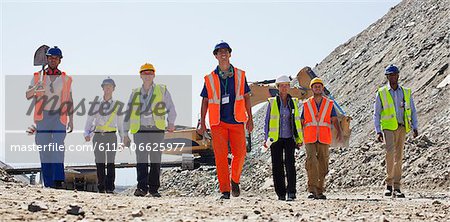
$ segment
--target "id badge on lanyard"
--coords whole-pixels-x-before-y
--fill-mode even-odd
[[[227,77],[225,85],[222,84],[222,81],[221,83],[224,87],[225,93],[226,94],[222,95],[222,105],[227,104],[231,101],[229,101],[230,97],[230,94],[228,94],[228,79]]]
[[[228,104],[229,102],[230,95],[228,94],[226,94],[222,96],[222,104]]]

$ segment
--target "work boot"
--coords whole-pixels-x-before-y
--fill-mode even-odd
[[[134,193],[134,196],[143,197],[147,194],[147,191],[145,191],[141,189],[137,188]]]
[[[286,197],[284,196],[278,196],[278,200],[285,201],[286,199]]]
[[[317,194],[315,198],[316,199],[321,199],[325,200],[326,198],[326,196],[322,193],[318,194]]]
[[[387,186],[385,191],[384,192],[384,196],[392,196],[392,186]]]
[[[239,183],[235,183],[232,179],[231,181],[232,195],[233,197],[237,197],[240,196],[240,190]]]
[[[316,197],[315,193],[311,192],[310,192],[307,197],[309,199],[315,199]]]
[[[287,201],[292,201],[296,199],[296,197],[295,193],[288,193],[287,196]]]
[[[55,180],[54,183],[53,187],[52,185],[51,188],[58,189],[64,189],[64,181],[62,180]]]
[[[223,200],[224,199],[230,199],[230,192],[223,192],[221,197],[219,199]]]
[[[148,194],[152,197],[159,197],[157,198],[161,197],[161,194],[160,193],[156,191],[157,192],[151,192]]]
[[[105,193],[105,186],[104,186],[100,184],[97,185],[98,193]]]
[[[401,198],[405,198],[405,195],[399,190],[401,189],[394,189],[393,195],[395,196],[393,197]]]

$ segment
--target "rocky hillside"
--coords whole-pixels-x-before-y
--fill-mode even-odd
[[[372,116],[374,98],[377,88],[387,83],[384,73],[384,68],[390,64],[396,64],[400,69],[400,84],[412,88],[420,123],[419,133],[427,135],[432,141],[439,143],[450,141],[450,93],[449,86],[439,89],[435,87],[450,73],[449,65],[450,59],[450,2],[446,0],[434,0],[428,1],[418,0],[402,1],[384,16],[365,30],[337,48],[313,69],[317,74],[325,79],[327,86],[345,109],[353,118],[353,133],[352,146],[360,147],[374,136]]]
[[[416,139],[409,138],[405,147],[404,168],[404,182],[408,187],[439,188],[449,189],[450,183],[450,85],[436,88],[450,73],[449,65],[450,59],[450,2],[446,0],[419,1],[403,1],[392,9],[384,16],[365,30],[337,48],[313,69],[314,71],[326,81],[328,87],[349,115],[353,117],[351,147],[347,149],[335,150],[334,161],[331,167],[330,180],[337,183],[330,185],[349,187],[353,186],[376,185],[372,179],[376,178],[381,179],[384,175],[383,149],[380,144],[374,143],[373,110],[374,99],[377,88],[387,83],[383,72],[385,67],[390,64],[396,64],[400,69],[400,84],[412,88],[419,119],[419,132],[421,136]],[[341,180],[341,175],[349,175],[350,180]]]
[[[352,136],[349,148],[332,148],[330,158],[330,172],[327,178],[329,190],[356,189],[384,189],[383,180],[385,176],[383,145],[375,142],[375,134],[373,124],[373,103],[377,88],[387,83],[383,69],[390,64],[395,64],[401,69],[400,78],[401,85],[412,88],[419,119],[419,138],[408,137],[405,148],[403,181],[406,189],[419,189],[448,190],[450,183],[450,85],[440,88],[436,86],[450,74],[449,64],[450,60],[450,5],[448,0],[418,1],[402,1],[384,16],[359,34],[337,48],[314,68],[315,73],[325,80],[329,89],[348,115],[352,116]],[[248,156],[244,169],[241,183],[243,190],[257,192],[272,190],[270,159],[269,153],[261,153],[260,148],[263,138],[264,113],[267,108],[263,107],[255,116],[255,130],[252,136],[253,150]],[[164,173],[163,189],[170,192],[177,189],[177,194],[188,195],[210,194],[218,191],[215,169],[202,169],[186,173],[175,169]],[[305,156],[304,150],[300,150],[297,160],[298,191],[303,192],[306,188],[306,177],[304,167]]]
[[[450,73],[448,66],[450,61],[450,1],[407,1],[402,2],[393,8],[384,16],[359,34],[337,48],[314,68],[315,72],[324,79],[329,89],[348,115],[352,116],[352,136],[349,148],[331,148],[330,169],[327,186],[329,191],[348,189],[384,189],[383,181],[385,174],[384,150],[382,143],[376,143],[372,117],[374,96],[377,88],[385,84],[384,68],[389,64],[395,64],[401,68],[400,84],[412,88],[419,118],[419,138],[408,138],[405,147],[403,183],[407,189],[449,190],[450,183],[450,85],[436,88]],[[266,107],[264,106],[254,116],[255,129],[252,135],[252,151],[248,154],[242,176],[241,186],[244,191],[252,193],[269,193],[274,195],[271,174],[270,154],[261,152]],[[161,191],[166,195],[183,196],[209,195],[219,192],[215,168],[205,166],[193,171],[183,171],[178,168],[163,171]],[[297,167],[298,191],[303,192],[306,188],[306,174],[304,169],[305,155],[303,148],[297,154]],[[132,195],[134,189],[130,188],[124,195]]]

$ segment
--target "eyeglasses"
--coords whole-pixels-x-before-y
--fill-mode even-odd
[[[149,71],[151,70],[146,70],[144,71],[143,71],[139,74],[146,75],[154,75],[155,74],[153,70]]]

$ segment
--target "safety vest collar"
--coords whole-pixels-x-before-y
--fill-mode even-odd
[[[146,94],[144,90],[144,86],[142,83],[141,87],[138,88],[140,93],[142,94],[140,95],[148,94],[149,96],[150,92],[154,91],[156,84],[153,82],[149,89],[147,93]]]

